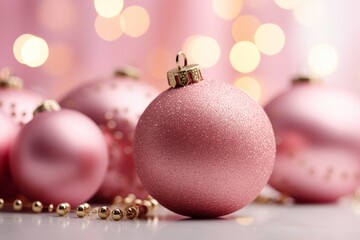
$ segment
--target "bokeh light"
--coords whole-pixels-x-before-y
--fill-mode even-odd
[[[148,12],[143,8],[139,6],[131,6],[123,10],[120,21],[123,32],[127,35],[133,37],[137,37],[143,35],[148,29],[150,25],[150,18]]]
[[[42,65],[47,60],[49,53],[48,45],[47,44],[45,40],[39,37],[33,36],[24,42],[23,46],[21,50],[21,55],[24,63],[27,65],[31,67],[37,67]]]
[[[270,23],[268,23],[260,26],[257,30],[255,34],[255,43],[258,48],[263,54],[270,55],[274,55],[280,52],[284,46],[285,44],[285,35],[283,31],[278,25]]]
[[[243,90],[244,91],[254,99],[254,100],[259,101],[261,96],[261,87],[259,83],[255,78],[246,76],[245,77],[241,77],[235,81],[234,86],[235,86]]]
[[[295,7],[296,7],[300,0],[274,0],[277,5],[281,8],[286,9],[291,9]]]
[[[314,72],[315,73],[321,76],[325,76],[330,74],[336,70],[338,63],[338,56],[337,52],[333,46],[325,44],[321,44],[314,46],[310,51],[308,57],[308,62],[310,67]]]
[[[257,9],[263,7],[264,7],[264,5],[270,0],[248,0],[244,1],[244,3],[245,7],[250,8]]]
[[[242,73],[248,73],[254,71],[258,66],[260,62],[261,58],[261,56],[259,51],[255,45],[251,42],[247,41],[243,41],[236,43],[232,48],[230,52],[230,62],[233,67],[233,68]]]
[[[231,20],[237,17],[240,13],[243,7],[243,1],[241,0],[213,0],[212,3],[213,8],[216,14],[221,18],[227,20]]]
[[[13,53],[15,57],[18,62],[24,64],[24,62],[22,58],[22,52],[21,54],[22,48],[23,46],[26,41],[31,38],[35,36],[31,34],[22,34],[24,35],[19,36],[15,41],[13,45]]]
[[[75,63],[75,55],[73,51],[68,45],[61,43],[55,43],[57,44],[53,44],[49,45],[49,57],[45,64],[44,65],[44,69],[48,71],[50,74],[58,76],[63,75],[69,72],[74,67]]]
[[[108,41],[113,41],[119,38],[122,34],[123,33],[120,24],[120,16],[116,16],[112,18],[105,18],[99,15],[96,17],[95,24],[95,30],[98,36],[102,39]]]
[[[294,16],[297,22],[304,26],[313,26],[319,23],[323,18],[324,12],[324,8],[323,3],[319,0],[301,0],[296,6],[293,10]]]
[[[123,8],[124,4],[123,0],[94,0],[94,4],[96,12],[101,16],[105,18],[110,18],[114,17],[120,13]]]
[[[158,79],[163,79],[166,77],[166,73],[169,69],[173,68],[173,56],[171,56],[170,52],[165,49],[161,47],[157,47],[150,50],[147,58],[147,66],[149,71],[151,75]]]
[[[60,0],[62,1],[54,0],[48,0],[44,1],[41,1],[38,8],[38,12],[37,16],[41,24],[45,27],[51,30],[60,31],[66,30],[71,27],[75,25],[76,11],[74,1],[70,0]]]
[[[254,38],[256,30],[258,29],[261,24],[261,22],[255,16],[249,15],[245,15],[238,17],[234,22],[232,26],[232,34],[235,41],[254,41]]]
[[[49,53],[48,45],[45,40],[39,37],[29,34],[23,34],[16,39],[13,46],[13,52],[15,57],[20,63],[25,64],[31,67],[36,67],[40,66],[47,60]]]
[[[217,41],[213,38],[208,36],[198,35],[193,35],[188,38],[185,42],[183,48],[186,53],[188,58],[190,62],[199,64],[201,67],[206,68],[213,66],[217,63],[219,59],[221,54],[221,50],[219,45]]]

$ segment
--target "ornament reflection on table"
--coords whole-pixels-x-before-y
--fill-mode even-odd
[[[9,167],[9,155],[19,128],[8,116],[1,112],[0,113],[0,196],[3,198],[7,198],[14,197],[17,192],[14,186],[10,176]]]
[[[132,193],[141,198],[146,196],[147,194],[140,181],[135,170],[132,152],[132,144],[135,128],[139,118],[147,106],[158,94],[157,90],[141,81],[137,80],[139,76],[138,70],[127,66],[116,71],[114,77],[93,81],[77,88],[62,99],[61,106],[79,111],[91,118],[102,130],[106,137],[109,150],[109,167],[108,172],[102,185],[94,200],[110,202],[118,195],[125,195]]]
[[[358,126],[360,119],[360,101],[357,96],[341,90],[324,86],[323,84],[311,82],[309,78],[301,77],[295,80],[292,87],[269,102],[265,109],[273,125],[277,143],[277,156],[273,173],[269,182],[271,186],[283,193],[287,194],[300,202],[332,202],[343,196],[353,193],[359,185],[360,181],[360,130]]]
[[[72,205],[76,205],[88,201],[96,192],[99,188],[105,176],[108,165],[108,153],[106,143],[103,135],[94,122],[86,116],[76,111],[67,109],[61,110],[59,105],[55,101],[47,100],[34,111],[35,118],[24,126],[19,133],[12,152],[10,160],[10,169],[14,180],[17,186],[26,197],[32,200],[38,200],[45,204],[67,202]]]
[[[45,98],[36,92],[25,89],[23,89],[23,84],[21,79],[10,74],[10,70],[7,68],[1,69],[0,84],[0,111],[4,112],[12,118],[13,118],[15,122],[21,125],[25,124],[31,120],[33,116],[32,115],[33,110],[45,100]]]
[[[135,132],[134,149],[134,157],[139,176],[147,190],[165,207],[179,214],[194,217],[216,217],[234,212],[253,201],[269,179],[273,166],[275,154],[275,140],[270,122],[262,108],[250,97],[245,93],[231,85],[223,82],[203,79],[198,65],[187,66],[186,56],[181,51],[176,58],[178,68],[168,72],[168,81],[171,88],[162,93],[150,104],[141,117]],[[184,67],[179,65],[179,55],[184,56]]]

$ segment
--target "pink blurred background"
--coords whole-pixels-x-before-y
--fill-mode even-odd
[[[98,17],[97,32],[94,24],[99,13],[95,10],[94,1],[48,0],[6,0],[0,2],[0,67],[8,66],[19,76],[23,78],[26,86],[44,93],[51,98],[59,98],[76,85],[93,78],[111,75],[115,68],[124,64],[138,67],[142,72],[142,80],[152,83],[160,89],[167,88],[166,71],[175,67],[175,56],[178,51],[183,50],[188,54],[190,64],[196,62],[204,66],[203,76],[232,83],[241,77],[252,77],[240,81],[236,84],[260,98],[260,103],[264,104],[281,91],[287,88],[292,77],[300,73],[320,76],[327,83],[360,93],[359,76],[360,48],[358,44],[360,37],[360,18],[358,13],[359,1],[321,0],[203,0],[163,1],[125,0],[120,12],[113,19]],[[14,51],[27,54],[24,46],[13,47],[15,40],[23,34],[32,34],[43,39],[47,44],[49,51],[44,63],[34,67],[19,63],[14,55]],[[284,34],[284,39],[271,32],[267,32],[265,40],[259,37],[260,43],[256,43],[255,36],[259,26],[268,23],[276,24]],[[247,41],[258,49],[246,51],[234,52],[235,60],[230,61],[230,53],[233,46],[240,41]],[[246,15],[252,15],[252,22],[236,23],[237,19]],[[104,3],[121,4],[120,0],[98,0],[99,5]],[[202,40],[194,43],[194,35]],[[253,61],[259,61],[251,66],[245,65]],[[320,48],[310,50],[321,43]],[[36,53],[36,47],[29,48]],[[233,37],[233,27],[237,32]],[[243,68],[244,63],[247,70],[238,70]],[[237,71],[233,65],[239,66]]]

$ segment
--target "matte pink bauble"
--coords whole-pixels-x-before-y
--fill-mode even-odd
[[[25,124],[31,120],[33,116],[32,114],[33,110],[45,100],[43,96],[33,91],[22,88],[22,81],[17,77],[11,76],[7,69],[3,69],[1,72],[0,83],[0,110],[12,118],[17,123],[21,125]]]
[[[33,200],[38,200],[44,203],[50,203],[57,204],[63,202],[67,202],[74,206],[87,201],[94,195],[99,188],[105,176],[108,165],[107,153],[107,148],[104,137],[94,122],[81,113],[71,110],[62,110],[38,113],[33,120],[23,127],[20,132],[11,155],[10,167],[14,179],[21,191],[29,198]]]
[[[276,97],[267,105],[265,109],[273,125],[277,141],[277,156],[273,173],[269,182],[274,188],[291,196],[300,202],[327,202],[336,201],[339,197],[353,193],[359,185],[360,179],[360,130],[359,126],[360,118],[360,100],[355,96],[347,92],[315,84],[304,83],[295,84],[292,88]]]
[[[119,76],[91,82],[84,85],[76,89],[66,96],[60,103],[64,107],[74,109],[83,113],[88,116],[99,125],[105,135],[108,143],[110,164],[106,177],[99,191],[96,196],[96,201],[112,201],[114,197],[118,195],[125,196],[131,192],[141,198],[148,194],[143,187],[139,179],[135,170],[132,153],[132,144],[135,128],[139,118],[149,103],[158,95],[158,91],[143,82],[123,76]]]
[[[262,108],[250,97],[245,93],[231,85],[223,82],[209,80],[199,81],[200,73],[184,66],[175,77],[169,77],[169,81],[172,86],[185,85],[196,82],[187,86],[169,89],[161,94],[150,104],[141,117],[136,130],[134,144],[134,155],[137,169],[141,180],[148,191],[155,198],[165,207],[179,214],[194,217],[216,217],[228,214],[240,209],[254,200],[269,179],[273,166],[275,155],[275,140],[270,122]],[[181,71],[185,72],[182,76]]]
[[[10,181],[9,162],[9,155],[18,130],[18,126],[7,116],[4,113],[0,112],[0,198],[5,198],[9,197],[9,192],[13,188],[11,179]]]

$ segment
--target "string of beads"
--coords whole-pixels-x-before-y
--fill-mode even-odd
[[[40,201],[36,201],[28,203],[23,203],[24,200],[16,199],[11,203],[7,203],[0,197],[0,211],[6,207],[12,206],[12,210],[18,212],[22,210],[28,210],[31,208],[32,213],[41,213],[46,211],[50,213],[55,210],[56,214],[61,217],[66,216],[73,212],[80,218],[88,217],[92,219],[96,218],[98,219],[118,221],[124,219],[131,220],[145,217],[150,214],[152,214],[158,208],[159,204],[156,199],[149,196],[144,199],[137,199],[134,194],[129,194],[124,198],[120,196],[115,197],[111,206],[98,206],[93,208],[89,203],[83,203],[73,209],[70,204],[65,202],[58,204],[55,209],[54,204],[49,204],[48,206],[44,206]]]

